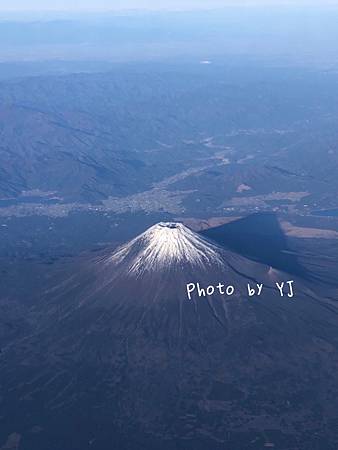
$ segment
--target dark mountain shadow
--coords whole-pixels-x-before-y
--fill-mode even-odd
[[[277,217],[275,213],[256,213],[230,223],[203,231],[201,234],[223,246],[241,255],[253,260],[273,267],[280,270],[305,278],[307,274],[307,270],[299,263],[297,256],[289,247],[285,234],[281,228]]]

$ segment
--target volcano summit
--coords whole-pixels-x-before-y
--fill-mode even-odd
[[[104,252],[99,258],[84,258],[74,264],[72,275],[61,266],[56,276],[58,283],[51,283],[41,303],[30,312],[30,332],[3,349],[1,356],[0,441],[6,442],[14,432],[21,436],[20,450],[44,449],[55,450],[154,450],[160,448],[164,450],[231,450],[262,449],[267,442],[275,442],[275,449],[313,449],[314,438],[323,441],[325,450],[333,449],[327,442],[338,442],[338,433],[333,425],[338,407],[338,383],[335,376],[338,366],[338,311],[333,301],[317,298],[301,279],[297,282],[299,294],[296,301],[283,301],[269,288],[281,274],[267,266],[250,260],[212,242],[178,223],[159,223],[116,250]],[[239,289],[233,297],[216,296],[197,301],[186,301],[185,287],[188,282],[215,283],[223,279],[234,285],[245,286],[246,282],[263,282],[269,289],[253,302]],[[74,428],[80,431],[74,441]]]
[[[169,223],[162,222],[155,225],[139,236],[119,249],[111,258],[112,262],[117,264],[122,263],[127,260],[129,265],[128,270],[129,273],[134,273],[138,275],[144,272],[156,271],[165,269],[175,265],[181,266],[186,264],[197,267],[218,265],[222,265],[223,263],[219,250],[216,246],[201,237],[180,223],[169,222]]]

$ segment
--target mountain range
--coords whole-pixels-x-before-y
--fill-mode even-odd
[[[249,74],[241,67],[191,65],[149,64],[134,66],[117,66],[107,74],[84,73],[59,76],[39,76],[0,82],[1,147],[0,190],[1,201],[12,201],[11,206],[25,205],[24,215],[39,214],[52,215],[57,204],[62,211],[82,204],[88,210],[92,204],[116,211],[134,210],[138,211],[200,214],[228,210],[252,212],[273,207],[286,211],[306,212],[319,207],[335,207],[337,158],[335,120],[337,115],[336,100],[331,94],[337,90],[335,77],[328,74],[315,75],[307,71],[292,72],[252,68]],[[6,210],[2,208],[1,213],[7,215],[18,214],[17,208]]]

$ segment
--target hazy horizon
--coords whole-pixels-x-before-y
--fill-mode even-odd
[[[0,12],[20,12],[69,11],[73,12],[92,11],[112,11],[135,10],[193,10],[221,8],[238,6],[257,7],[276,7],[281,6],[304,7],[310,6],[314,7],[338,6],[338,0],[325,0],[320,3],[310,0],[300,0],[296,1],[286,0],[244,0],[240,1],[228,0],[211,0],[207,2],[200,0],[161,0],[157,1],[153,0],[130,0],[113,2],[110,0],[85,0],[81,1],[73,0],[68,1],[64,0],[53,0],[46,5],[46,2],[42,0],[31,0],[28,5],[26,0],[13,0],[10,4],[0,5]]]

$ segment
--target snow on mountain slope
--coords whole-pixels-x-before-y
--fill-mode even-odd
[[[198,267],[209,266],[223,266],[224,262],[221,257],[219,248],[186,227],[180,223],[168,223],[162,222],[153,226],[142,234],[118,249],[107,261],[119,264],[126,260],[128,261],[128,272],[140,275],[145,272],[161,270],[177,264],[187,264]]]

